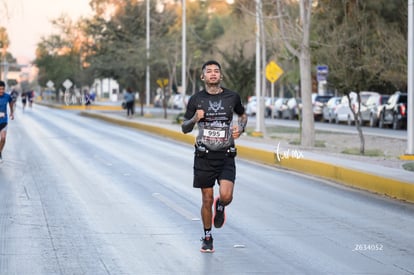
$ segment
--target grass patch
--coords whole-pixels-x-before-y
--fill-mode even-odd
[[[326,141],[320,140],[315,140],[315,147],[324,148],[326,147],[325,142]]]
[[[251,137],[257,138],[264,139],[264,136],[260,134],[253,130],[249,131],[245,131],[246,134]]]
[[[363,156],[374,157],[384,156],[384,154],[382,150],[376,149],[371,149],[369,150],[365,150]],[[344,154],[355,155],[361,155],[360,152],[359,148],[347,148],[340,152]]]
[[[414,172],[414,162],[408,162],[410,163],[406,163],[402,165],[403,168],[408,171]]]
[[[300,134],[300,130],[298,127],[280,126],[268,126],[270,127],[266,127],[266,132],[271,135],[272,134],[276,134],[280,133],[285,134]],[[338,133],[337,132],[322,130],[316,130],[315,128],[315,135],[319,135],[320,134],[324,135],[328,134],[333,135],[338,135]],[[352,134],[344,133],[339,133],[342,135],[348,135],[352,136]]]
[[[319,140],[315,140],[315,144],[314,147],[317,147],[322,148],[326,147],[325,142],[326,141]],[[301,145],[301,141],[299,139],[295,139],[290,141],[289,140],[289,144],[294,145],[299,145],[297,146]]]
[[[297,139],[289,141],[289,144],[294,145],[301,145],[301,143],[299,139]]]
[[[266,132],[269,134],[275,134],[279,133],[290,134],[299,134],[299,128],[294,127],[278,126],[276,127],[272,127],[266,128]]]

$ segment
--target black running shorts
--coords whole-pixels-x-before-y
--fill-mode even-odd
[[[7,127],[7,123],[0,123],[0,131],[6,128]]]
[[[206,157],[202,157],[194,156],[194,164],[193,171],[194,175],[193,182],[193,187],[198,188],[205,188],[214,187],[216,180],[218,181],[223,179],[228,180],[234,183],[235,181],[236,170],[234,157],[226,157],[219,159],[209,159]]]

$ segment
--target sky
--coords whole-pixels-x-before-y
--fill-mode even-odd
[[[25,63],[35,59],[35,54],[36,46],[42,36],[46,37],[56,32],[50,21],[63,15],[68,16],[75,20],[82,16],[88,16],[92,14],[89,4],[89,0],[0,0],[0,25],[6,28],[9,36],[10,46],[8,50],[13,56],[17,58],[19,63]]]

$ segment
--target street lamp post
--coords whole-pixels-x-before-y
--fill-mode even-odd
[[[150,102],[150,66],[149,62],[150,54],[150,0],[147,0],[146,7],[146,62],[146,105],[149,106]]]
[[[408,74],[407,77],[408,99],[407,104],[408,108],[407,113],[407,150],[406,154],[409,155],[414,156],[414,129],[413,125],[414,121],[414,109],[413,111],[414,103],[414,75],[413,77],[414,71],[414,33],[414,0],[409,0],[408,3],[408,59],[407,57],[408,62],[408,66],[407,70]]]
[[[186,89],[186,0],[182,0],[182,90],[183,98],[185,97]]]
[[[260,23],[261,19],[261,0],[256,0],[256,77],[255,81],[256,99],[256,128],[252,135],[259,136],[263,136],[264,121],[262,104],[261,85],[262,80],[261,77],[261,67],[262,69],[261,62],[261,27]]]

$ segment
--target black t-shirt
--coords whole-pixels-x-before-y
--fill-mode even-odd
[[[222,88],[224,91],[216,95],[210,94],[203,90],[193,95],[188,102],[186,112],[184,116],[186,120],[191,119],[195,114],[197,109],[203,109],[205,113],[204,118],[197,123],[198,129],[198,133],[196,139],[196,144],[204,144],[208,149],[216,151],[222,151],[234,145],[234,140],[232,136],[232,130],[233,114],[242,115],[245,111],[244,107],[241,102],[239,94],[226,88]]]

